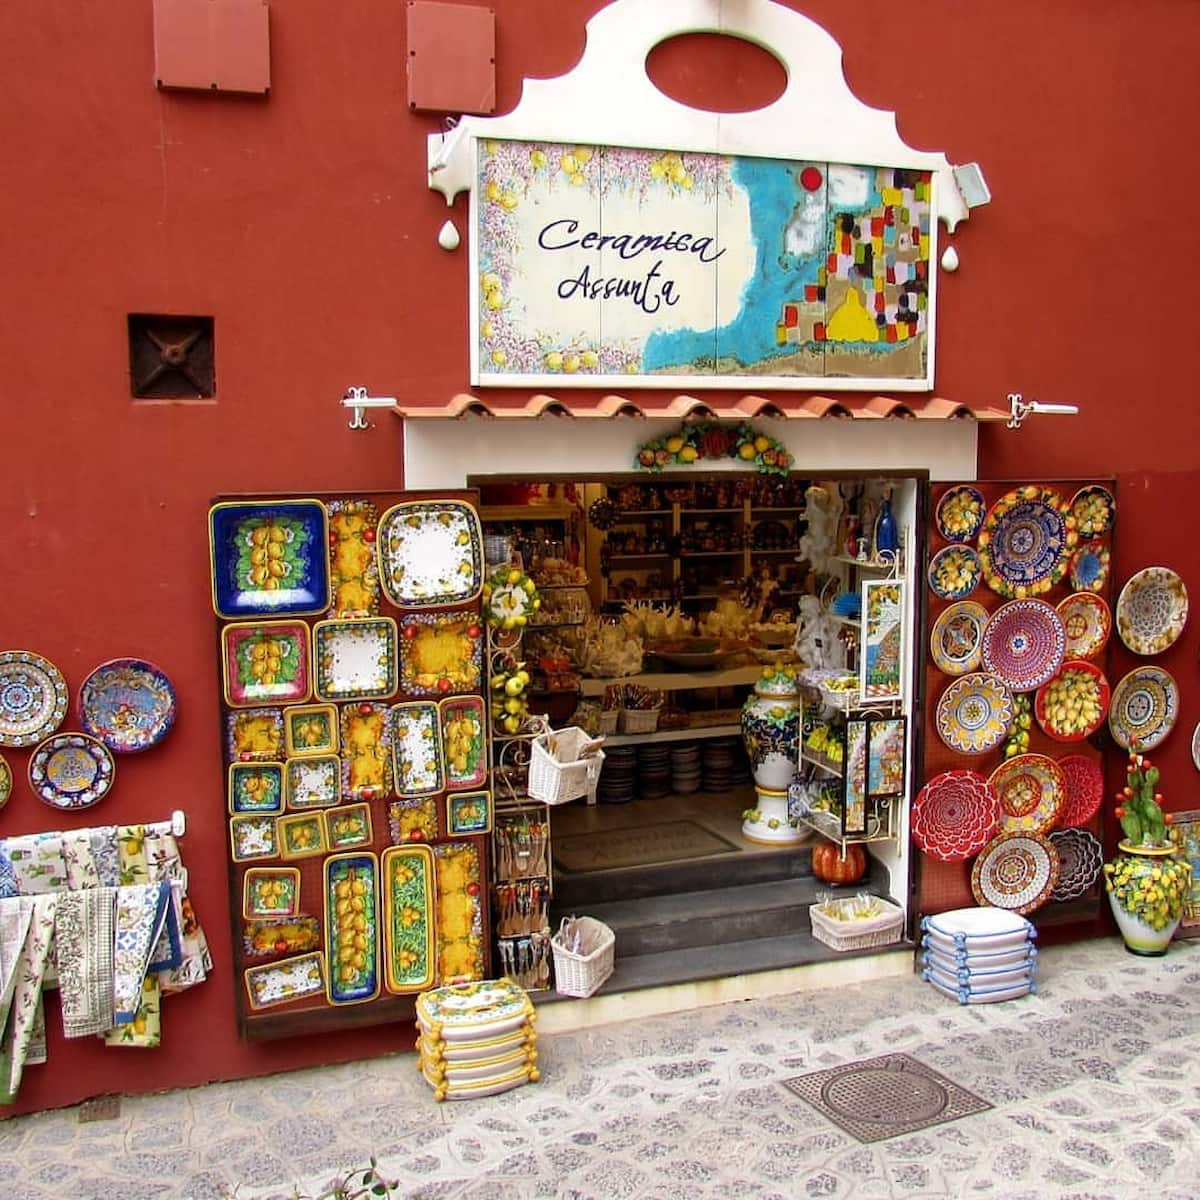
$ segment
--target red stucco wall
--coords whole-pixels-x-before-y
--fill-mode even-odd
[[[99,1092],[157,1089],[383,1052],[408,1045],[407,1029],[368,1030],[310,1042],[249,1046],[236,1041],[228,956],[224,806],[205,530],[206,503],[217,492],[388,489],[401,484],[402,428],[385,413],[370,433],[352,433],[335,402],[352,383],[401,397],[442,396],[466,386],[466,254],[446,255],[434,243],[446,206],[424,186],[424,139],[441,121],[406,108],[404,5],[373,0],[347,6],[292,0],[272,8],[272,92],[269,99],[159,93],[153,87],[152,15],[149,1],[12,0],[1,9],[0,248],[6,304],[0,327],[0,647],[35,649],[59,664],[73,688],[97,662],[122,654],[158,661],[178,683],[182,715],[170,739],[147,755],[120,760],[117,785],[97,817],[108,823],[152,819],[183,806],[191,821],[183,851],[218,968],[206,985],[164,1004],[164,1047],[150,1053],[63,1042],[52,1001],[50,1065],[28,1069],[17,1112],[68,1103]],[[907,141],[982,163],[995,198],[956,235],[963,267],[941,283],[937,392],[972,402],[1002,402],[1009,390],[1082,406],[1080,419],[1038,418],[1017,434],[990,428],[981,433],[981,470],[992,475],[1120,474],[1131,482],[1117,569],[1167,560],[1200,592],[1187,514],[1198,478],[1151,474],[1192,468],[1199,422],[1187,378],[1198,164],[1185,131],[1198,97],[1194,73],[1171,66],[1200,58],[1200,7],[1171,0],[1018,0],[985,7],[933,0],[906,13],[882,0],[799,3],[843,44],[849,83],[867,103],[896,110]],[[211,313],[216,319],[218,390],[216,403],[147,405],[130,402],[125,343],[127,312]],[[496,0],[498,108],[506,112],[518,100],[521,75],[555,76],[574,64],[597,0]],[[50,813],[21,784],[0,819],[3,837],[85,819]],[[1181,789],[1194,780],[1182,726],[1162,759]],[[1175,652],[1184,689],[1195,687],[1194,636]],[[699,71],[717,100],[737,89],[738,73]],[[659,67],[685,84],[698,78],[678,56],[660,54]],[[4,752],[21,777],[28,753]]]

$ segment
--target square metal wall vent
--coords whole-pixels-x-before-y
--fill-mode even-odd
[[[128,333],[131,395],[136,399],[205,399],[215,396],[214,322],[212,317],[145,314],[129,314]]]
[[[415,110],[486,114],[495,111],[495,12],[489,7],[443,3],[432,0],[409,0],[407,9],[408,73],[408,106]]]
[[[269,9],[267,0],[154,0],[155,82],[159,88],[195,89],[241,93],[266,94],[270,90]]]

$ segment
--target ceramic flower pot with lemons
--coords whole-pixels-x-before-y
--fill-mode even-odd
[[[1105,885],[1111,910],[1127,949],[1132,953],[1145,956],[1163,956],[1181,920],[1184,900],[1190,888],[1191,864],[1180,857],[1175,846],[1145,847],[1122,841],[1118,847],[1118,856],[1104,867]]]

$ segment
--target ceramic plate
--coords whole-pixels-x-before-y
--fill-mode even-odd
[[[441,746],[441,735],[438,706],[427,700],[394,705],[388,714],[391,723],[395,789],[400,796],[412,796],[440,792],[445,786]]]
[[[247,968],[244,977],[251,1010],[259,1010],[321,994],[325,991],[325,955],[320,951],[314,951],[288,959]]]
[[[971,770],[953,770],[937,775],[926,783],[913,802],[912,817],[913,838],[927,855],[944,862],[961,861],[971,857],[984,847],[995,833],[1000,815],[999,801],[993,788],[983,776]]]
[[[1110,688],[1107,679],[1096,665],[1081,660],[1065,662],[1058,674],[1037,691],[1034,703],[1034,712],[1039,725],[1049,737],[1062,742],[1080,741],[1088,737],[1100,727],[1108,713],[1110,701]]]
[[[1064,802],[1066,785],[1065,778],[1057,762],[1048,756],[1028,753],[1008,758],[991,774],[989,781],[998,796],[1001,808],[1000,827],[1002,832],[1046,833],[1056,825]]]
[[[931,655],[937,667],[948,675],[957,676],[976,670],[980,664],[983,631],[988,619],[987,610],[981,605],[972,601],[961,601],[949,605],[937,618],[931,631],[930,644]]]
[[[1063,662],[1066,641],[1063,623],[1054,607],[1040,600],[1025,599],[1011,601],[999,607],[988,620],[983,632],[981,654],[984,669],[999,677],[1010,690],[1019,692],[1035,690],[1054,676]]]
[[[423,991],[432,985],[436,976],[436,875],[434,853],[427,845],[392,846],[384,851],[380,861],[383,895],[385,985],[388,992],[398,994]]]
[[[11,796],[13,780],[11,769],[3,756],[0,756],[0,809],[4,806]]]
[[[397,691],[397,624],[390,616],[350,620],[321,621],[313,627],[316,695],[321,699],[335,701],[385,699]]]
[[[1070,511],[1076,522],[1076,529],[1080,538],[1089,539],[1101,536],[1112,528],[1115,518],[1115,499],[1108,489],[1098,485],[1082,488],[1076,492],[1071,502]]]
[[[437,879],[437,912],[438,978],[447,981],[481,980],[485,975],[486,956],[482,933],[482,912],[483,894],[479,849],[475,841],[441,843],[434,847]]]
[[[1099,809],[1103,799],[1104,785],[1103,772],[1098,762],[1083,755],[1065,755],[1058,760],[1066,783],[1065,802],[1059,816],[1059,826],[1064,828],[1086,825]]]
[[[161,669],[147,662],[131,658],[119,658],[104,663],[94,669],[84,680],[79,691],[79,710],[81,723],[85,731],[100,740],[114,752],[139,752],[150,748],[162,740],[173,727],[177,709],[176,693],[170,680]]]
[[[325,889],[326,939],[330,962],[327,996],[331,1004],[339,1005],[360,1003],[374,999],[380,992],[379,863],[375,853],[354,851],[334,855],[326,859],[324,866]]]
[[[1076,827],[1050,833],[1049,838],[1057,850],[1060,861],[1059,877],[1051,898],[1059,902],[1081,897],[1096,883],[1102,869],[1103,855],[1101,843],[1088,831]]]
[[[1122,678],[1113,690],[1108,718],[1109,728],[1117,744],[1128,751],[1135,742],[1139,751],[1149,750],[1159,745],[1174,727],[1179,711],[1179,689],[1173,677],[1167,671],[1151,666],[1143,666],[1132,671]]]
[[[96,738],[80,733],[55,734],[39,744],[30,759],[28,767],[29,782],[35,794],[51,807],[67,810],[87,808],[101,800],[111,789],[115,775],[115,764],[109,749]]]
[[[516,567],[502,567],[490,576],[483,588],[483,611],[489,625],[496,628],[507,630],[527,625],[540,607],[541,603],[534,580]]]
[[[391,733],[387,706],[377,703],[362,703],[341,709],[342,794],[348,800],[369,800],[386,795],[391,789]]]
[[[372,616],[378,613],[380,589],[376,549],[378,513],[374,505],[365,500],[335,499],[326,503],[328,516],[331,604],[327,614],[332,618]]]
[[[445,767],[446,787],[454,789],[466,789],[481,786],[487,779],[487,742],[484,703],[481,697],[469,696],[440,702],[442,749]]]
[[[341,760],[335,755],[289,758],[284,766],[286,804],[288,809],[296,811],[330,807],[339,804],[341,789]]]
[[[234,711],[227,714],[227,755],[230,761],[270,761],[283,759],[285,746],[282,711],[276,708],[258,708]]]
[[[328,849],[325,839],[325,826],[320,812],[292,814],[278,818],[276,826],[280,857],[286,860],[296,860],[324,854]]]
[[[38,654],[22,650],[0,651],[0,746],[19,747],[32,746],[56,731],[64,720],[68,706],[67,686],[61,673],[53,663]]]
[[[1121,590],[1116,607],[1116,626],[1122,641],[1134,653],[1145,656],[1155,655],[1170,647],[1179,637],[1186,623],[1188,612],[1187,590],[1181,578],[1172,570],[1162,567],[1148,567],[1138,572],[1129,579]]]
[[[272,858],[277,856],[279,851],[276,833],[276,820],[273,816],[255,815],[237,815],[229,821],[233,860],[238,862],[262,858]]]
[[[1112,617],[1108,604],[1094,592],[1083,591],[1073,593],[1055,607],[1063,622],[1066,638],[1066,657],[1070,659],[1090,659],[1100,653],[1107,644],[1112,629]]]
[[[981,567],[979,558],[975,551],[968,546],[955,545],[944,548],[936,553],[929,564],[928,579],[931,590],[942,599],[959,600],[966,598],[976,589],[981,577]]]
[[[983,494],[974,487],[964,485],[951,488],[944,493],[935,510],[935,520],[938,532],[950,542],[965,542],[974,538],[982,526],[986,510]]]
[[[231,707],[251,707],[256,705],[297,703],[308,699],[311,689],[311,674],[309,660],[309,630],[304,621],[243,622],[226,625],[222,631],[222,664],[225,701]]]
[[[419,614],[404,618],[400,634],[400,664],[402,687],[408,693],[420,696],[435,696],[479,690],[482,677],[482,625],[473,613],[447,615]]]
[[[993,911],[988,908],[962,908],[922,918],[922,930],[972,952],[1008,954],[1019,948],[1022,954],[1028,952],[1027,943],[1036,937],[1036,931],[1030,922],[1011,912]]]
[[[1034,833],[1002,832],[985,847],[973,864],[971,879],[972,892],[980,905],[990,905],[1020,914],[1035,910],[1050,899],[1059,875],[1059,860],[1057,850],[1047,838]]]
[[[282,813],[284,802],[283,766],[276,762],[236,762],[230,764],[228,774],[228,808],[231,815],[258,813],[267,814]]]
[[[298,868],[274,868],[252,867],[246,870],[243,883],[243,918],[250,919],[289,916],[299,913],[300,882],[300,872]]]
[[[307,499],[291,501],[225,502],[215,505],[208,513],[214,611],[223,618],[312,615],[323,612],[330,604],[327,552],[328,534],[326,510],[318,500]]]
[[[450,605],[476,599],[483,588],[482,531],[477,511],[465,501],[444,500],[402,503],[387,510],[380,521],[377,540],[381,580],[385,595],[396,607],[415,608]]]
[[[965,754],[981,754],[993,749],[1003,741],[1013,718],[1013,703],[1011,694],[1000,679],[987,673],[972,673],[954,680],[941,695],[936,710],[936,724],[939,735],[949,748]]]
[[[288,757],[298,757],[337,754],[339,747],[337,708],[332,704],[290,706],[284,710],[285,744]]]
[[[979,554],[984,580],[993,591],[1006,598],[1022,598],[1046,592],[1066,575],[1072,551],[1078,539],[1075,531],[1067,526],[1068,507],[1059,493],[1051,489],[1030,485],[1006,493],[989,511],[979,536]]]
[[[369,846],[373,840],[373,830],[370,806],[366,802],[325,810],[323,814],[326,843],[330,851],[343,851],[354,847]]]
[[[447,796],[447,836],[466,836],[487,833],[491,831],[492,813],[492,792],[485,790],[466,792]]]
[[[1110,550],[1106,547],[1095,547],[1085,545],[1076,551],[1071,560],[1070,569],[1070,578],[1071,586],[1078,591],[1101,592],[1107,584],[1110,558]]]
[[[1193,763],[1196,769],[1200,772],[1200,723],[1197,723],[1192,736],[1191,747],[1191,751]]]

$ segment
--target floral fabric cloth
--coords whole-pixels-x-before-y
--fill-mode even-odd
[[[113,960],[115,1025],[134,1023],[142,996],[142,983],[146,977],[151,953],[162,929],[170,899],[170,883],[163,882],[152,884],[137,884],[117,889],[116,915]],[[152,981],[157,990],[157,978]]]
[[[120,883],[120,869],[116,826],[109,825],[88,829],[88,834],[92,856],[97,872],[100,886],[117,887]]]
[[[66,872],[67,887],[73,891],[101,887],[100,879],[91,847],[90,830],[79,830],[62,834],[62,851]]]
[[[19,895],[19,890],[17,878],[13,865],[2,843],[0,843],[0,899],[14,897]]]
[[[104,1033],[114,1025],[114,929],[117,889],[96,888],[60,894],[56,917],[55,946],[64,1034],[69,1039]]]
[[[0,1038],[0,1104],[11,1103],[18,1092],[26,1061],[44,1061],[44,1039],[38,1049],[37,1029],[44,1018],[41,1001],[42,984],[49,960],[58,897],[56,893],[0,900],[5,919],[0,922],[0,970],[5,971],[5,979],[0,984],[0,994],[11,990],[3,1032]],[[6,906],[16,905],[16,920],[9,920],[10,911]]]
[[[2,846],[12,865],[20,895],[33,895],[63,890],[67,887],[67,871],[63,855],[61,834],[44,833],[7,838]]]
[[[174,994],[204,981],[213,966],[207,940],[187,896],[188,873],[182,862],[177,842],[172,833],[152,832],[146,835],[144,847],[151,881],[168,880],[172,882],[172,904],[176,906],[180,947],[179,963],[161,972],[158,977],[163,994]]]

